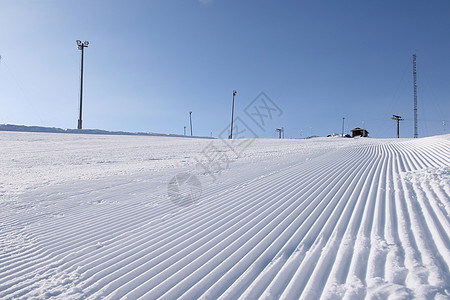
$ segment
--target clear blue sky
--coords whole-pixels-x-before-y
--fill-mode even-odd
[[[283,115],[266,124],[266,131],[257,131],[260,137],[275,137],[275,128],[285,126],[286,138],[341,133],[342,117],[346,117],[345,130],[364,124],[372,137],[395,137],[395,121],[389,119],[393,113],[406,118],[401,124],[401,137],[413,137],[413,104],[412,53],[417,53],[419,104],[419,137],[444,133],[443,120],[447,122],[446,131],[450,133],[450,0],[420,1],[416,0],[376,1],[347,0],[303,1],[189,0],[108,1],[0,0],[0,123],[76,128],[78,116],[80,51],[76,49],[75,40],[88,40],[91,44],[85,51],[85,83],[83,113],[83,128],[183,134],[183,126],[189,126],[188,112],[193,111],[194,135],[217,135],[230,123],[232,91],[237,90],[235,111],[249,126],[253,126],[244,113],[244,108],[263,90],[283,111]]]

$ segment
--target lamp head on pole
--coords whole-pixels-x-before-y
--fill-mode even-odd
[[[89,43],[88,41],[82,42],[80,41],[82,40],[78,40],[76,41],[77,45],[77,48],[80,50],[82,50],[83,47],[88,47]]]
[[[233,90],[233,96],[235,96],[237,92],[235,91],[237,90]]]

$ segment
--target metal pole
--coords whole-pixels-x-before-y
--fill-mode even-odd
[[[399,122],[403,120],[404,120],[401,116],[395,115],[394,114],[391,118],[391,119],[396,120],[397,124],[397,138],[399,138]]]
[[[81,44],[81,69],[80,88],[80,101],[79,112],[78,129],[81,130],[82,128],[82,105],[83,87],[83,72],[84,54],[84,44]]]
[[[343,117],[342,120],[343,120],[342,123],[342,136],[344,136],[344,123],[345,117]]]
[[[186,136],[186,126],[184,126],[184,136]]]
[[[193,136],[192,122],[192,118],[191,117],[192,111],[189,112],[190,122],[190,126],[191,136]]]
[[[418,111],[417,102],[417,75],[416,58],[416,54],[413,54],[413,70],[414,90],[414,138],[418,138],[418,118],[417,109]]]
[[[231,124],[230,137],[228,138],[232,139],[233,127],[234,111],[234,98],[236,94],[236,91],[234,90],[233,89],[232,105],[232,109]]]

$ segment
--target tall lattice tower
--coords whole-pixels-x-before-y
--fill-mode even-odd
[[[418,138],[418,128],[417,109],[417,75],[416,58],[416,54],[413,54],[413,69],[414,89],[414,138]]]

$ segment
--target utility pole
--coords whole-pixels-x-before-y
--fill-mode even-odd
[[[191,118],[192,112],[192,111],[189,112],[190,124],[190,128],[191,136],[193,136],[192,121],[192,116]]]
[[[279,128],[275,130],[279,133],[279,139],[281,139],[282,128]]]
[[[342,136],[344,136],[344,123],[345,117],[342,117]]]
[[[81,68],[80,87],[80,99],[79,112],[78,127],[77,127],[80,131],[82,128],[82,106],[83,86],[83,74],[84,54],[84,48],[87,47],[88,47],[89,43],[90,42],[86,41],[82,43],[81,40],[77,40],[76,43],[77,43],[77,47],[80,51],[81,49]]]
[[[413,54],[413,69],[414,89],[414,138],[418,138],[418,128],[417,109],[417,77],[416,58],[416,54]]]
[[[232,110],[231,123],[231,127],[229,139],[232,139],[233,127],[234,111],[234,98],[237,92],[235,91],[237,90],[233,90],[232,103]]]
[[[399,122],[403,120],[404,120],[401,116],[395,115],[394,114],[392,118],[391,116],[391,119],[396,120],[397,124],[397,138],[399,138]]]

